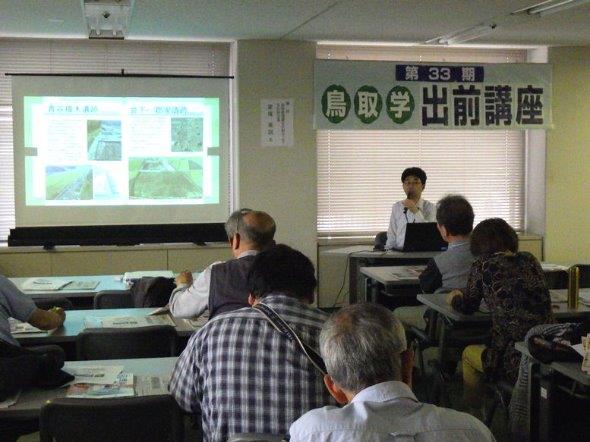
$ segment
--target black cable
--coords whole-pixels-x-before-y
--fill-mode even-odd
[[[346,282],[346,277],[348,272],[349,262],[350,257],[354,252],[350,252],[346,257],[346,262],[345,271],[343,277],[342,283],[335,300],[331,307],[331,308],[335,308],[338,302],[341,295]]]
[[[343,290],[346,283],[346,278],[349,270],[349,266],[350,256],[354,253],[370,252],[374,252],[374,250],[366,250],[364,251],[360,251],[350,252],[346,257],[346,262],[345,271],[343,277],[342,283],[335,300],[331,307],[331,308],[335,308],[339,300]],[[386,255],[387,251],[383,251],[377,256],[381,256]],[[350,288],[349,286],[349,291],[346,293],[349,294]]]

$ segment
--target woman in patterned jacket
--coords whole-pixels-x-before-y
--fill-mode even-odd
[[[491,314],[492,324],[490,345],[471,345],[465,348],[462,356],[465,405],[477,409],[481,407],[483,394],[482,390],[484,377],[490,380],[505,380],[515,384],[517,378],[520,359],[520,354],[514,347],[515,342],[523,340],[528,330],[535,325],[553,322],[550,296],[542,269],[537,259],[528,252],[518,252],[518,239],[516,233],[502,218],[490,218],[479,223],[473,231],[471,238],[471,252],[477,258],[472,265],[466,290],[462,291],[456,290],[449,293],[447,300],[455,310],[467,314],[472,314],[478,310],[483,299]]]

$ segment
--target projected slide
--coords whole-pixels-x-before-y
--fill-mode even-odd
[[[219,118],[219,98],[98,97],[78,97],[24,96],[24,131],[26,206],[170,205],[215,204],[220,203]]]

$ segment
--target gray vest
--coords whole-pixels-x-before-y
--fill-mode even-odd
[[[461,289],[466,288],[471,266],[474,260],[474,258],[470,251],[470,243],[468,242],[461,243],[434,257],[434,260],[442,276],[442,286],[435,292],[448,292],[454,289]]]
[[[249,255],[238,259],[232,259],[228,261],[214,265],[211,269],[211,275],[209,299],[209,314],[211,318],[218,314],[249,306],[248,301],[247,276],[256,255]]]

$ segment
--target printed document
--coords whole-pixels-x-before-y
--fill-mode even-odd
[[[67,279],[47,278],[28,278],[21,286],[21,290],[26,291],[55,291],[59,290],[73,281]]]
[[[64,368],[64,371],[66,371],[75,377],[74,384],[79,383],[105,385],[114,384],[117,380],[124,367],[122,365],[104,366],[85,366],[77,366]]]

